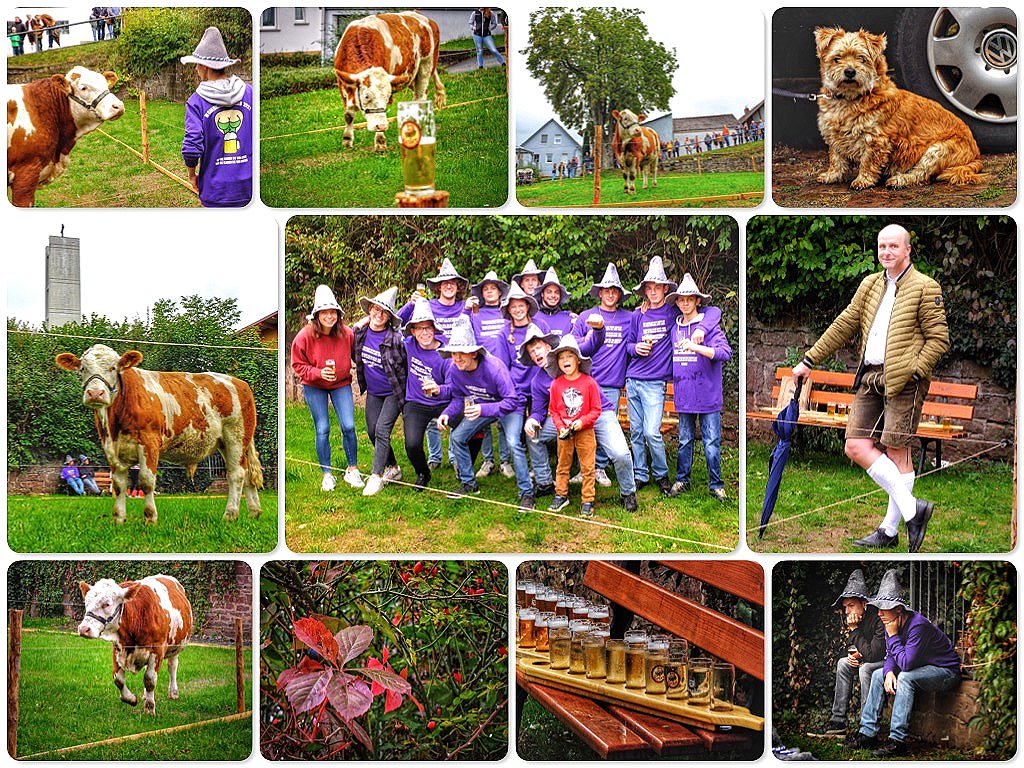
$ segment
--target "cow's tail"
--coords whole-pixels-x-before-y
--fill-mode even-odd
[[[257,489],[262,489],[264,485],[263,471],[255,444],[255,440],[250,440],[245,452],[245,469],[248,484]]]

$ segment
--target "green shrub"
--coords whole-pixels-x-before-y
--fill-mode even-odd
[[[283,52],[265,53],[260,55],[261,81],[268,69],[283,68],[296,68],[319,67],[323,64],[320,53],[299,51],[297,52]]]
[[[261,70],[260,91],[262,98],[270,98],[284,95],[302,93],[315,90],[332,89],[337,88],[337,80],[333,69],[317,66],[309,67],[277,67]],[[343,111],[343,105],[339,96],[339,111]]]

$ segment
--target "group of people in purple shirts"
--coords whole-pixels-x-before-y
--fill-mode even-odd
[[[492,270],[474,285],[445,258],[437,275],[422,283],[404,306],[397,307],[398,289],[393,287],[372,298],[358,300],[367,316],[350,327],[343,323],[339,304],[329,286],[318,285],[308,321],[292,343],[291,360],[313,419],[324,492],[337,486],[331,462],[329,400],[338,419],[346,461],[345,482],[369,497],[402,475],[390,441],[397,419],[402,416],[406,455],[414,470],[416,490],[424,489],[443,460],[440,430],[450,430],[449,456],[460,483],[452,498],[479,493],[478,479],[498,471],[517,480],[517,507],[533,510],[539,497],[555,494],[555,504],[567,505],[562,493],[556,494],[548,450],[560,437],[553,414],[565,415],[564,403],[551,404],[552,387],[561,367],[554,361],[565,348],[600,389],[600,415],[586,423],[595,433],[597,448],[591,468],[580,455],[581,471],[572,481],[584,481],[584,515],[592,514],[593,485],[611,486],[607,468],[611,463],[623,508],[637,510],[637,490],[653,482],[666,497],[689,490],[696,426],[700,425],[712,495],[724,503],[726,494],[720,468],[722,368],[733,352],[720,326],[721,312],[687,272],[678,284],[667,277],[661,257],[654,257],[635,291],[641,306],[631,311],[620,306],[632,292],[622,285],[614,262],[588,292],[598,304],[578,315],[568,309],[570,297],[553,268],[539,269],[532,259],[507,283]],[[367,477],[358,470],[352,385],[354,375],[364,396],[367,431],[374,445],[371,471]],[[679,418],[679,447],[675,477],[670,476],[661,429],[668,383],[673,382],[673,408]],[[620,391],[625,387],[630,433],[628,442],[617,419]],[[498,426],[498,441],[493,440],[492,425]],[[483,463],[473,471],[479,453]]]

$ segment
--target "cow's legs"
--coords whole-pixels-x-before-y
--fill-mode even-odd
[[[355,105],[349,106],[347,104],[344,115],[345,123],[345,127],[343,137],[343,146],[354,147],[354,131],[353,126],[356,109]]]
[[[228,489],[226,509],[224,519],[233,520],[237,519],[242,491],[245,481],[245,470],[241,465],[242,446],[227,446],[221,444],[219,448],[225,462]]]
[[[178,699],[179,693],[176,676],[178,663],[177,653],[166,658],[169,677],[168,698],[174,700]]]
[[[378,152],[385,152],[387,148],[386,132],[382,131],[376,131],[374,139],[374,150]]]
[[[10,185],[12,189],[12,204],[18,207],[32,207],[34,203],[36,190],[39,185],[42,166],[38,161],[19,168],[15,177]]]
[[[143,698],[144,704],[144,712],[147,714],[155,714],[155,688],[157,680],[157,658],[155,654],[150,656],[144,675],[144,685],[145,689]]]
[[[116,644],[113,648],[113,677],[115,686],[118,688],[121,700],[132,706],[136,706],[138,702],[136,695],[131,692],[126,683],[126,672],[125,665],[118,657],[119,648]]]
[[[446,91],[442,82],[439,74],[436,69],[436,62],[433,74],[433,78],[435,89],[435,96],[434,101],[436,109],[440,110],[444,108],[446,104]]]
[[[159,445],[139,445],[139,483],[145,495],[145,523],[154,525],[157,521],[157,512],[154,495],[156,482],[156,474],[159,458]]]
[[[126,492],[128,484],[128,467],[117,464],[108,457],[108,462],[110,463],[112,471],[112,492],[114,496],[113,517],[115,523],[122,524],[125,522],[126,514]]]

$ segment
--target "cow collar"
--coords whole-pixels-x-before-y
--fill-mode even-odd
[[[105,618],[91,611],[87,612],[85,615],[86,618],[91,618],[100,623],[104,631],[108,625],[118,620],[123,612],[124,604],[122,603],[117,606],[114,612],[109,618]]]
[[[369,109],[364,108],[360,93],[359,85],[356,83],[356,97],[357,105],[364,115],[386,113],[387,109],[385,105],[385,108]]]
[[[633,122],[627,123],[620,118],[619,118],[618,122],[623,129],[627,130],[639,124],[639,120],[634,120]]]
[[[91,112],[96,113],[98,104],[107,96],[111,94],[110,90],[106,89],[96,96],[96,98],[91,102],[87,102],[72,91],[72,92],[68,94],[70,99],[78,103]]]
[[[107,381],[102,375],[98,373],[91,376],[83,383],[83,392],[87,389],[90,382],[94,379],[98,379],[105,384],[110,392],[112,397],[117,394],[122,387],[123,382],[121,372],[118,370],[116,386]]]

